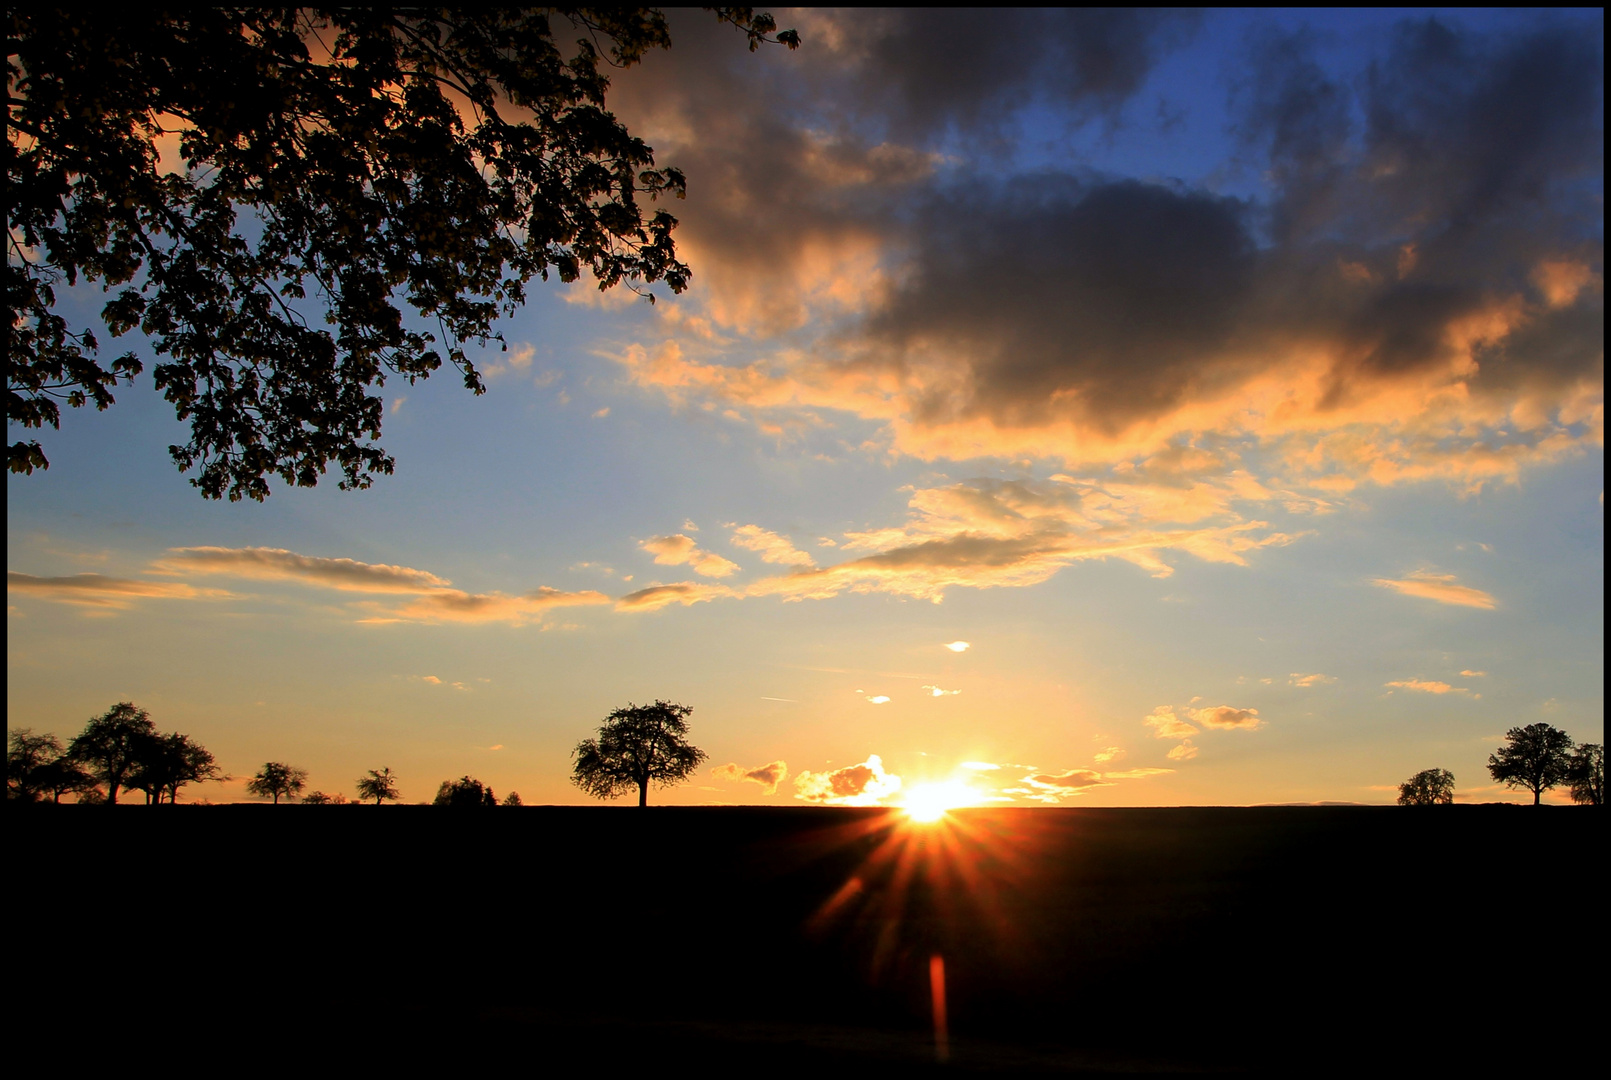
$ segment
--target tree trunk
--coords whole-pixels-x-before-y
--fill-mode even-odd
[[[1536,806],[1541,805],[1541,788],[1534,788],[1534,797],[1535,795],[1534,804]]]
[[[639,807],[647,807],[647,800],[648,780],[644,779],[639,782]]]

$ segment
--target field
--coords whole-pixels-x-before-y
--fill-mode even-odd
[[[1346,1072],[1568,1071],[1597,1057],[1601,918],[1597,890],[1602,815],[1595,810],[1515,807],[966,810],[928,827],[883,810],[529,807],[467,812],[421,807],[34,808],[11,816],[7,955],[11,985],[28,989],[12,1011],[15,1054],[93,1065],[102,1045],[116,1067],[142,1058],[196,1072],[204,1061],[261,1061],[262,1071],[327,1071],[370,1064],[409,1074],[424,1066],[576,1072],[661,1071],[680,1061],[717,1073],[936,1070],[933,975],[942,968],[950,1071],[1049,1072],[1221,1071]]]

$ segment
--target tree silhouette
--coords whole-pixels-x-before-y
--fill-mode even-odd
[[[514,791],[510,791],[502,801],[502,805],[507,806],[518,807],[523,805],[522,800],[518,792]]]
[[[359,797],[365,800],[373,799],[377,806],[388,799],[394,801],[400,798],[394,775],[388,766],[379,771],[369,770],[366,776],[357,781],[357,790]]]
[[[585,792],[599,798],[612,799],[637,788],[640,808],[646,806],[649,783],[664,787],[686,780],[706,758],[705,752],[687,743],[687,719],[693,708],[656,699],[653,705],[625,707],[612,712],[598,731],[598,737],[584,740],[573,750],[574,765],[572,781]]]
[[[191,783],[224,779],[223,774],[209,751],[183,734],[175,733],[142,738],[137,744],[135,766],[126,783],[129,787],[146,792],[148,803],[176,803],[179,789]]]
[[[1604,792],[1604,744],[1581,744],[1569,759],[1565,782],[1569,785],[1571,796],[1576,803],[1603,806]]]
[[[133,351],[102,367],[95,330],[68,324],[54,289],[84,281],[115,291],[98,320],[112,339],[138,328],[161,357],[152,382],[190,426],[190,440],[169,453],[206,498],[266,498],[269,476],[309,487],[334,463],[346,488],[364,488],[395,465],[379,444],[382,399],[367,392],[394,375],[414,382],[450,363],[476,395],[485,389],[465,345],[499,339],[493,323],[520,307],[532,277],[575,281],[586,270],[602,288],[663,281],[680,293],[690,278],[670,238],[677,220],[663,209],[647,215],[639,199],[684,195],[680,171],[654,168],[653,151],[606,110],[607,67],[628,67],[671,40],[657,9],[148,7],[22,6],[8,13],[7,302],[8,424],[60,427],[60,405],[110,407],[113,388],[144,370]],[[713,9],[749,39],[798,46],[798,37],[748,8]],[[14,473],[49,467],[38,441],[12,443],[8,463]],[[177,161],[165,160],[158,143],[178,137]]]
[[[115,805],[121,788],[136,768],[141,750],[157,734],[148,713],[129,702],[122,702],[115,705],[102,715],[91,720],[81,734],[73,739],[67,750],[67,756],[87,769],[105,788],[107,803]]]
[[[272,797],[274,804],[278,804],[281,797],[294,797],[304,789],[307,776],[307,770],[276,762],[269,762],[249,780],[246,786],[248,793],[264,797]]]
[[[1510,787],[1521,787],[1532,791],[1535,805],[1540,805],[1542,792],[1566,781],[1573,741],[1567,733],[1544,723],[1510,729],[1506,734],[1507,744],[1488,758],[1488,769],[1493,779]]]
[[[432,805],[460,807],[480,807],[497,805],[491,787],[484,787],[480,781],[466,775],[456,780],[442,781]]]
[[[1417,773],[1399,787],[1398,805],[1447,805],[1453,803],[1454,777],[1452,773],[1444,769],[1429,769]]]
[[[331,797],[322,791],[316,790],[302,797],[302,801],[304,805],[325,805],[332,801]]]
[[[63,756],[64,749],[60,741],[52,734],[35,735],[29,727],[8,732],[6,763],[6,797],[8,801],[33,802],[39,801],[48,789],[45,783],[46,770]]]

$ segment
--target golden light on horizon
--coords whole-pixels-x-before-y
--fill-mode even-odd
[[[901,803],[909,818],[916,822],[927,823],[938,821],[950,810],[970,805],[978,801],[978,794],[961,781],[952,780],[941,782],[919,784],[909,790]]]

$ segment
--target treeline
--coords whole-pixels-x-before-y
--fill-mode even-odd
[[[1488,758],[1488,771],[1495,782],[1532,791],[1535,805],[1540,805],[1543,792],[1566,785],[1574,803],[1600,806],[1604,797],[1604,760],[1602,744],[1586,743],[1577,746],[1567,733],[1542,722],[1508,730],[1505,745]],[[1399,786],[1398,805],[1448,805],[1453,803],[1455,780],[1451,771],[1439,768],[1421,771]]]
[[[141,791],[147,804],[175,804],[181,788],[192,784],[234,779],[220,769],[211,753],[187,735],[159,732],[146,710],[124,701],[89,721],[84,730],[64,746],[58,736],[21,729],[8,732],[6,763],[6,800],[27,803],[58,803],[69,795],[81,804],[117,804],[121,793]],[[357,800],[316,790],[303,795],[308,775],[307,770],[281,762],[268,762],[247,780],[246,792],[277,803],[299,799],[306,805],[341,805],[350,801],[382,803],[401,800],[396,778],[389,767],[369,771],[355,783]],[[442,782],[431,804],[442,806],[521,806],[520,794],[510,791],[500,803],[491,787],[467,775]]]

